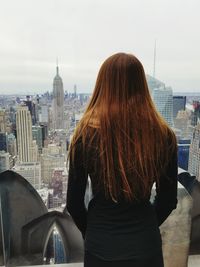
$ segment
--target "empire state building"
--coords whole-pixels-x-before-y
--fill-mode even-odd
[[[56,75],[53,82],[53,95],[52,110],[53,114],[52,115],[52,119],[53,129],[63,129],[64,127],[64,96],[63,83],[61,78],[59,75],[59,69],[57,65],[56,70]]]

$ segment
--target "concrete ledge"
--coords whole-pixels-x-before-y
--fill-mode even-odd
[[[193,256],[189,256],[188,265],[188,267],[199,267],[200,265],[200,255],[191,255]],[[75,264],[71,263],[73,264],[61,264],[51,265],[53,267],[83,267],[83,263],[73,263]],[[38,265],[36,266],[39,267],[43,267],[47,266],[46,267],[50,265]],[[29,267],[31,267],[30,265]]]

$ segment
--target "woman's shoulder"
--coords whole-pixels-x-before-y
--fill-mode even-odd
[[[99,136],[97,128],[93,127],[88,125],[84,130],[84,133],[81,134],[75,138],[74,137],[73,145],[76,147],[83,148],[87,149],[86,148],[96,145],[96,144],[98,141],[98,136]]]

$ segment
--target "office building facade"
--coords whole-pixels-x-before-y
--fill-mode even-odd
[[[173,116],[174,120],[176,118],[179,111],[184,111],[186,106],[186,96],[173,96]]]
[[[29,111],[27,106],[19,106],[16,113],[16,124],[17,138],[17,142],[18,156],[19,162],[34,162],[38,160],[38,149],[35,139],[33,142],[32,131],[32,121],[30,111]]]
[[[1,133],[5,133],[6,131],[6,121],[5,110],[1,109],[0,110],[0,131]]]
[[[189,153],[189,157],[188,172],[191,174],[196,176],[197,180],[199,180],[200,182],[200,124],[196,124],[198,125],[196,126],[193,134],[193,139],[192,137]]]
[[[23,162],[25,163],[20,163],[16,165],[14,165],[16,166],[12,169],[26,179],[36,190],[39,190],[41,187],[41,166],[39,162]]]
[[[173,93],[171,88],[169,87],[161,87],[163,88],[158,88],[153,90],[153,94],[152,97],[156,107],[159,112],[171,128],[173,125]]]

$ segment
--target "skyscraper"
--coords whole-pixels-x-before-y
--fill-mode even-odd
[[[149,89],[151,94],[152,94],[153,90],[156,88],[160,88],[165,86],[165,84],[159,80],[154,77],[150,76],[151,75],[146,75],[146,77]]]
[[[0,132],[5,133],[6,131],[6,121],[5,114],[5,110],[0,109]]]
[[[185,110],[186,102],[186,96],[173,96],[173,118],[175,119],[179,111]]]
[[[52,123],[53,129],[63,129],[64,127],[64,96],[63,83],[61,78],[59,75],[59,69],[57,65],[56,71],[56,75],[53,82],[53,92],[52,111]]]
[[[18,149],[19,161],[24,162],[31,162],[31,156],[30,149],[32,142],[32,120],[30,112],[27,106],[19,106],[16,113],[16,120],[17,140],[17,145]]]
[[[42,141],[42,127],[38,125],[37,126],[35,125],[33,126],[32,127],[32,132],[33,140],[36,140],[36,143],[40,152],[42,151],[43,142]]]
[[[19,159],[20,162],[33,162],[37,161],[37,146],[35,141],[33,141],[32,134],[32,120],[30,112],[27,106],[19,106],[16,113],[16,121],[17,139],[17,143]]]
[[[173,126],[173,96],[172,89],[169,87],[161,87],[163,88],[158,88],[153,90],[153,100],[157,109],[159,112],[163,117],[165,119],[169,126]]]
[[[74,92],[73,95],[75,99],[77,96],[77,87],[75,83],[74,88]]]
[[[189,155],[189,159],[188,172],[196,176],[197,180],[199,180],[200,182],[200,124],[197,124],[194,131],[193,136],[190,147]]]
[[[191,115],[191,124],[192,126],[196,126],[197,124],[200,120],[200,101],[195,101],[197,100],[193,101],[193,109],[194,109]]]
[[[36,121],[36,117],[35,102],[34,104],[30,97],[28,94],[26,97],[26,100],[24,102],[25,104],[28,108],[30,112],[32,120],[32,124],[35,125]]]
[[[47,105],[40,105],[39,120],[40,123],[48,123],[49,119],[49,109]]]

